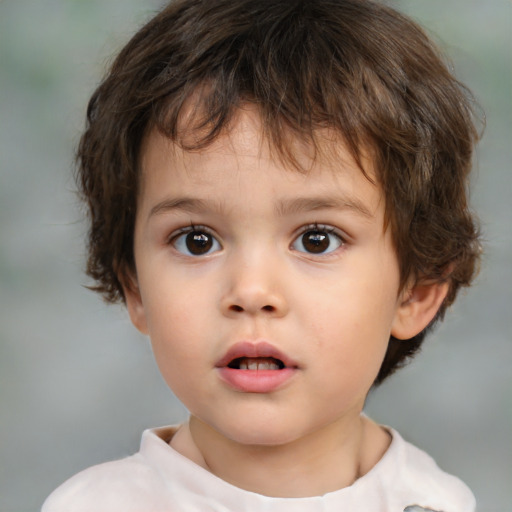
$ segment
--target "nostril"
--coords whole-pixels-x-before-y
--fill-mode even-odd
[[[257,313],[258,311],[266,313],[272,313],[274,314],[280,309],[270,304],[265,305],[260,307],[255,307],[254,309],[251,307],[244,307],[239,305],[235,303],[236,304],[232,304],[228,307],[228,311],[236,313],[241,313],[246,312],[251,314],[253,313]]]

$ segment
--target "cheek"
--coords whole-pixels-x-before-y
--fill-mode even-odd
[[[388,280],[381,275],[372,276],[368,274],[354,273],[354,275],[336,282],[335,280],[318,290],[315,297],[311,299],[311,304],[314,304],[312,318],[317,328],[323,330],[328,329],[343,332],[349,330],[370,333],[376,330],[386,330],[396,308],[396,290],[399,285],[395,285],[394,280]]]
[[[153,309],[148,328],[154,357],[163,378],[176,395],[183,401],[190,387],[190,379],[194,380],[203,368],[197,363],[205,357],[205,350],[204,343],[201,343],[201,332],[205,331],[202,317],[196,314],[195,309],[187,306],[187,301],[177,300],[168,300],[166,295],[158,305],[158,309]]]
[[[153,343],[160,347],[165,346],[169,350],[179,351],[185,349],[192,349],[194,345],[189,342],[200,333],[203,328],[202,321],[203,315],[197,313],[202,308],[197,308],[184,300],[176,299],[178,300],[164,300],[156,305],[151,311],[148,323],[149,335]]]
[[[182,287],[179,282],[155,280],[150,285],[151,295],[143,298],[150,338],[157,357],[161,351],[170,353],[177,352],[191,346],[187,341],[197,330],[201,329],[201,315],[197,312],[203,310],[202,305],[197,302],[201,294],[195,293],[189,288]]]
[[[341,284],[324,287],[315,297],[312,313],[308,316],[310,320],[306,327],[312,346],[316,347],[319,357],[324,358],[324,363],[335,371],[336,367],[350,368],[353,373],[366,372],[365,367],[371,372],[378,371],[388,345],[392,322],[393,321],[396,301],[394,283],[388,282],[384,283],[375,276],[367,278],[358,273],[356,278],[344,280]]]

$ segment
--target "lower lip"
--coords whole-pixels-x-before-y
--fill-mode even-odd
[[[297,371],[295,368],[285,368],[278,370],[243,370],[226,367],[218,368],[221,378],[229,385],[236,390],[248,393],[269,393],[277,390],[290,380]]]

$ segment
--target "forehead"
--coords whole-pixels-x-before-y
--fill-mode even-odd
[[[172,194],[207,196],[225,194],[230,191],[234,195],[244,196],[250,200],[252,191],[264,185],[259,179],[264,179],[273,197],[279,200],[287,200],[294,197],[313,198],[323,195],[333,198],[337,194],[342,196],[353,205],[359,205],[359,210],[371,213],[380,207],[381,192],[376,182],[371,160],[363,154],[359,165],[347,149],[340,135],[329,129],[320,129],[315,132],[315,142],[305,141],[289,132],[283,134],[284,148],[278,148],[267,135],[256,108],[249,107],[238,111],[230,123],[212,143],[199,149],[185,150],[182,146],[194,146],[202,135],[193,129],[186,129],[194,123],[182,123],[181,144],[174,142],[155,129],[149,134],[144,143],[141,156],[142,177],[139,188],[140,206],[150,195],[153,201],[162,196]]]
[[[153,128],[144,139],[141,149],[142,178],[144,179],[159,154],[162,159],[169,158],[186,165],[187,161],[203,162],[215,158],[219,159],[224,155],[233,158],[251,158],[279,162],[283,170],[308,173],[321,169],[339,172],[348,167],[358,167],[361,173],[372,183],[378,182],[372,160],[365,148],[360,148],[356,163],[353,155],[348,149],[341,134],[331,128],[318,128],[311,133],[312,139],[295,133],[290,129],[283,128],[277,137],[273,133],[268,134],[255,105],[246,104],[236,110],[229,123],[223,127],[222,132],[209,143],[204,144],[204,139],[208,134],[208,128],[196,127],[202,123],[201,113],[194,109],[192,101],[188,108],[184,108],[178,123],[178,140],[174,141],[164,136],[157,128]]]

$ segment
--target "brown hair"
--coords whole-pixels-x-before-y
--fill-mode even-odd
[[[478,232],[467,203],[467,180],[477,135],[472,119],[472,100],[466,89],[456,80],[427,36],[415,23],[385,5],[365,0],[175,0],[145,25],[126,45],[91,98],[87,114],[88,124],[78,149],[78,185],[89,207],[91,223],[87,272],[97,283],[95,287],[109,302],[124,301],[122,283],[134,268],[133,243],[139,176],[139,159],[143,137],[154,127],[189,150],[180,133],[180,114],[193,97],[197,103],[196,129],[200,136],[193,148],[206,147],[225,129],[237,108],[248,101],[259,109],[267,138],[280,156],[296,164],[284,134],[289,133],[315,145],[318,128],[329,127],[341,135],[358,163],[363,149],[370,151],[386,200],[386,221],[391,230],[401,269],[402,287],[408,279],[450,282],[448,295],[436,318],[442,317],[447,306],[453,302],[460,287],[470,285],[479,255]],[[420,347],[425,331],[410,340],[399,341],[392,338],[376,383],[380,382]]]

